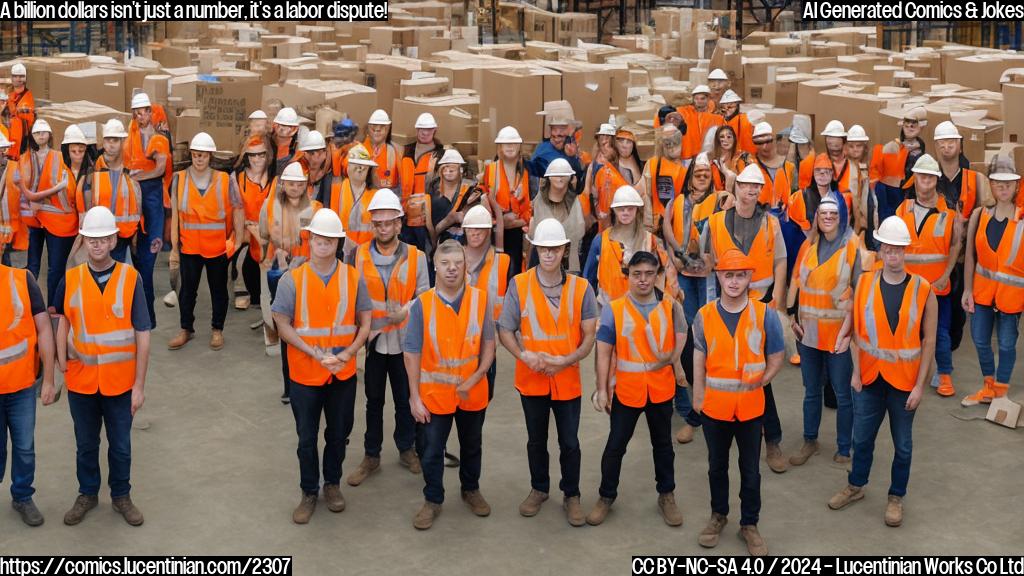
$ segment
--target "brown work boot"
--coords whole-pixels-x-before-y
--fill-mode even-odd
[[[775,443],[766,443],[765,459],[770,469],[776,473],[783,473],[788,469],[788,465],[779,444]]]
[[[852,461],[852,457],[848,455],[842,455],[837,452],[833,457],[833,461],[837,464],[844,466],[850,464]]]
[[[830,499],[828,503],[828,507],[833,510],[840,510],[851,504],[864,498],[865,494],[862,487],[857,487],[848,485]]]
[[[221,350],[224,346],[224,338],[222,330],[213,330],[211,335],[210,344],[210,349],[217,351]]]
[[[340,486],[337,484],[325,484],[323,487],[323,496],[329,510],[335,513],[339,513],[345,510],[346,504],[345,500],[340,490]]]
[[[413,522],[414,527],[419,530],[426,530],[432,527],[434,520],[441,514],[442,506],[438,504],[426,501],[423,506],[414,517]]]
[[[600,497],[591,512],[587,515],[586,520],[587,524],[594,526],[598,526],[605,520],[609,513],[614,500],[609,498]]]
[[[713,548],[717,546],[719,541],[719,536],[728,522],[727,517],[713,512],[706,526],[701,532],[698,539],[698,543],[705,548]]]
[[[251,299],[248,294],[244,294],[235,297],[234,305],[236,310],[244,311],[249,309],[251,305]]]
[[[420,461],[414,449],[408,449],[400,453],[400,464],[408,469],[412,474],[421,474],[422,470]]]
[[[380,457],[365,456],[363,460],[356,469],[347,477],[346,482],[351,486],[355,487],[361,484],[373,473],[379,470],[380,466]]]
[[[469,507],[473,514],[479,517],[487,517],[491,512],[491,508],[478,489],[471,491],[462,491],[462,498]]]
[[[583,526],[586,522],[585,514],[583,514],[579,496],[573,496],[571,497],[566,497],[563,502],[563,509],[565,510],[568,522],[571,526],[576,527]]]
[[[798,453],[790,457],[789,461],[792,466],[801,466],[806,463],[810,457],[818,453],[819,449],[819,444],[817,440],[805,440],[803,445]]]
[[[903,514],[903,501],[901,497],[889,495],[884,517],[885,519],[885,524],[890,527],[898,527],[902,524]]]
[[[132,526],[139,526],[143,524],[144,520],[143,513],[133,504],[130,495],[113,498],[112,502],[112,506],[115,511],[122,515],[126,522]]]
[[[83,519],[87,513],[98,505],[98,497],[94,495],[90,496],[79,494],[76,499],[71,509],[64,515],[64,523],[69,526],[79,524]]]
[[[675,438],[678,443],[685,444],[692,442],[695,432],[695,427],[694,427],[688,423],[684,423],[682,427],[678,431]]]
[[[549,496],[547,493],[541,492],[533,488],[524,501],[519,505],[519,513],[525,517],[534,517],[540,510],[542,503],[548,500]]]
[[[760,535],[756,525],[741,526],[739,535],[746,543],[749,554],[756,557],[767,556],[768,552],[766,544]]]
[[[168,350],[178,350],[185,346],[190,340],[194,338],[194,332],[183,329],[173,338],[168,342]]]
[[[683,517],[676,504],[673,493],[659,494],[658,501],[658,505],[660,513],[666,524],[673,527],[677,527],[683,525]]]
[[[314,493],[303,493],[300,503],[293,512],[293,522],[297,524],[307,524],[310,520],[317,506],[318,495]]]

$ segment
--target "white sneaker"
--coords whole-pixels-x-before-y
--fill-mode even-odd
[[[172,290],[165,295],[163,299],[163,302],[167,308],[168,307],[172,308],[177,306],[178,302],[178,297],[176,292]]]

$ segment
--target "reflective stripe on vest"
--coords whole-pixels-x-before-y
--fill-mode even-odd
[[[733,336],[733,350],[734,370],[741,371],[746,378],[725,378],[707,376],[706,385],[712,389],[725,392],[734,392],[751,391],[752,385],[761,386],[761,376],[766,368],[766,362],[753,362],[741,363],[740,356],[739,340]],[[753,301],[748,301],[746,308],[746,314],[751,326],[746,335],[747,339],[746,344],[751,351],[763,351],[765,336],[763,332],[758,326],[756,310]],[[711,304],[717,306],[713,301]]]
[[[875,301],[882,272],[876,272],[871,284],[871,288],[864,313],[864,323],[868,338],[867,342],[857,334],[857,344],[860,349],[875,358],[889,363],[918,360],[921,355],[921,347],[901,348],[883,348],[879,347],[878,326],[878,320],[875,313]],[[911,299],[909,314],[904,341],[914,341],[914,329],[918,322],[920,305],[918,295],[921,278],[913,274],[909,287]]]
[[[310,266],[303,266],[303,288],[301,294],[300,318],[302,327],[295,329],[300,336],[311,337],[319,337],[353,335],[357,332],[357,326],[344,324],[344,320],[347,316],[349,304],[348,291],[348,267],[339,261],[336,272],[339,276],[338,288],[339,303],[333,324],[330,328],[309,328],[308,289],[310,278]]]
[[[184,174],[185,179],[179,178],[179,213],[183,215],[192,215],[189,211],[189,202],[192,188],[188,186],[188,182],[192,182],[194,189],[198,192],[198,188],[192,180],[189,170],[185,170],[180,174]],[[213,172],[211,176],[211,183],[214,187],[213,191],[217,204],[217,210],[216,217],[221,220],[226,219],[224,200],[221,188],[221,179],[217,177],[219,173]],[[181,228],[185,230],[223,230],[225,226],[224,222],[215,222],[205,223],[199,222],[181,221]]]

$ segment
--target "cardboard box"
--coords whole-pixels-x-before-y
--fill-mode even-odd
[[[143,81],[143,89],[154,103],[167,104],[170,93],[170,84],[171,76],[163,74],[152,74],[146,76]]]
[[[392,121],[392,136],[402,142],[408,142],[416,139],[414,126],[416,119],[421,113],[430,112],[438,123],[437,137],[446,143],[463,142],[474,142],[477,135],[477,124],[479,116],[480,98],[475,95],[464,95],[460,94],[436,97],[414,97],[407,99],[399,99],[394,102]]]
[[[50,100],[54,102],[68,102],[78,100],[83,100],[107,106],[116,110],[126,110],[129,102],[126,98],[125,81],[125,74],[121,71],[98,68],[64,72],[55,72],[50,74]]]
[[[198,82],[196,89],[196,97],[202,129],[213,137],[220,151],[236,151],[240,149],[248,122],[248,113],[261,107],[260,92],[260,81],[255,79],[223,82]]]
[[[1003,98],[1002,105],[1002,115],[1004,123],[1004,138],[1006,142],[1024,144],[1024,107],[1019,104],[1024,101],[1024,84],[1002,84],[1002,91]],[[1024,164],[1017,169],[1024,169]]]
[[[1024,67],[1024,55],[1018,54],[1001,53],[997,54],[976,55],[957,58],[948,61],[944,77],[971,87],[995,91],[1000,91],[1000,80],[1004,72],[1010,69]]]
[[[406,27],[379,26],[370,29],[370,40],[369,53],[391,55],[396,47],[400,51],[405,48],[416,45],[416,28]]]
[[[345,81],[293,80],[280,85],[264,86],[262,92],[264,101],[270,98],[278,98],[302,112],[307,111],[311,114],[319,107],[326,106],[345,112],[361,123],[378,107],[378,96],[375,89]],[[387,109],[391,107],[380,104]]]
[[[450,95],[452,93],[450,78],[434,76],[433,77],[417,78],[400,81],[400,98],[404,99],[412,97],[434,97]]]
[[[47,120],[53,130],[54,140],[59,142],[68,126],[75,124],[79,126],[86,135],[86,140],[93,144],[97,141],[96,137],[101,131],[102,124],[111,119],[119,119],[126,127],[131,119],[131,115],[123,111],[87,101],[71,101],[62,103],[54,103],[38,108],[37,113],[38,118]]]
[[[411,79],[414,72],[422,70],[422,62],[414,59],[392,56],[383,56],[368,54],[365,66],[367,76],[366,85],[376,89],[378,103],[381,107],[388,108],[393,100],[400,96],[400,81],[404,79]]]
[[[495,150],[494,138],[500,128],[509,125],[517,128],[526,143],[539,143],[544,135],[545,118],[537,113],[542,111],[544,102],[561,100],[561,74],[544,68],[530,67],[517,69],[481,69],[480,109],[478,139],[481,157],[492,157]]]

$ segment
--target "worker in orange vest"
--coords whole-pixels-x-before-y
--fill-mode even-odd
[[[414,124],[416,139],[404,147],[401,162],[401,194],[403,206],[406,212],[410,214],[403,228],[403,234],[406,241],[417,246],[421,250],[428,250],[433,231],[429,216],[429,210],[426,206],[431,201],[426,187],[435,178],[438,168],[438,162],[445,153],[444,146],[436,136],[438,126],[432,113],[421,113]],[[423,217],[423,209],[427,209],[427,218]]]
[[[903,184],[914,163],[923,150],[910,150],[906,144],[917,144],[923,128],[927,126],[927,112],[923,106],[917,106],[906,111],[897,123],[900,128],[899,136],[883,144],[876,144],[872,152],[869,170],[869,179],[877,197],[879,222],[893,215],[905,198]]]
[[[707,78],[710,91],[710,97],[716,106],[720,105],[725,93],[729,91],[732,83],[727,74],[722,68],[717,68],[710,72]]]
[[[349,148],[347,158],[347,174],[337,194],[333,193],[325,205],[335,211],[346,225],[346,235],[343,251],[344,257],[348,262],[356,250],[373,239],[373,227],[368,207],[377,191],[371,187],[375,179],[374,175],[377,165],[368,152],[361,144],[356,144]]]
[[[687,329],[684,313],[679,302],[655,290],[657,276],[664,272],[659,257],[648,251],[636,251],[628,262],[629,292],[603,308],[597,333],[597,389],[592,399],[595,409],[610,414],[610,431],[601,462],[601,482],[598,501],[585,520],[592,526],[603,524],[616,498],[622,461],[639,417],[644,414],[650,431],[659,510],[665,523],[676,528],[682,524],[683,518],[675,502],[674,454],[671,424],[676,385],[674,367],[678,362],[685,344]]]
[[[495,219],[485,205],[478,204],[467,211],[462,223],[466,239],[465,250],[469,284],[486,292],[492,311],[492,318],[496,319],[500,317],[509,281],[512,277],[510,257],[492,244],[492,231]],[[494,385],[496,374],[496,361],[487,372],[489,397],[493,397]]]
[[[353,122],[350,118],[345,118],[335,124],[333,130],[332,137],[329,148],[332,161],[332,168],[334,175],[338,176],[347,177],[347,157],[349,150],[355,143],[355,139],[358,134],[358,125]]]
[[[331,161],[326,141],[319,131],[313,130],[306,133],[301,141],[299,149],[303,154],[302,164],[306,169],[308,177],[308,191],[312,198],[320,202],[323,206],[327,206],[330,198],[339,195],[344,178],[333,174]],[[338,243],[343,245],[343,241]]]
[[[563,493],[563,507],[570,525],[580,527],[586,522],[581,506],[579,484],[581,455],[578,435],[582,393],[579,362],[591,352],[596,336],[598,311],[594,291],[584,279],[565,273],[562,262],[570,243],[560,222],[549,217],[538,224],[530,242],[537,249],[539,265],[516,276],[506,292],[498,323],[498,336],[503,346],[516,358],[515,385],[520,394],[528,435],[527,450],[531,479],[531,492],[518,508],[523,517],[535,517],[550,491],[548,447],[549,414],[554,414],[559,445],[561,473],[560,489]]]
[[[667,206],[682,193],[687,171],[681,160],[682,133],[673,125],[658,128],[655,156],[647,160],[636,188],[641,193],[645,203],[650,208],[645,211],[645,225],[650,232],[661,232]]]
[[[284,107],[277,112],[274,118],[271,130],[273,142],[275,147],[276,174],[280,174],[288,164],[300,161],[304,156],[303,152],[298,149],[300,144],[299,133],[300,120],[296,111],[290,107]]]
[[[851,336],[849,310],[852,306],[852,291],[862,270],[860,259],[860,240],[848,223],[848,213],[840,205],[842,198],[835,190],[822,197],[815,211],[814,226],[799,253],[789,289],[788,308],[791,325],[800,352],[802,377],[805,390],[803,407],[804,423],[804,443],[799,453],[790,457],[790,464],[800,466],[819,451],[818,432],[820,426],[823,386],[834,388],[838,411],[836,419],[837,451],[832,458],[837,464],[844,465],[850,462],[853,410],[851,391],[848,383],[852,370],[849,343]]]
[[[113,507],[132,526],[140,526],[145,519],[130,497],[131,441],[132,421],[144,403],[146,378],[149,359],[151,326],[140,275],[129,265],[114,261],[111,254],[117,242],[118,231],[114,214],[105,206],[95,206],[86,213],[80,233],[87,248],[88,261],[68,271],[57,290],[57,363],[65,378],[77,447],[77,473],[80,494],[64,518],[65,525],[78,525],[88,511],[97,506],[101,481],[99,461],[100,429],[105,426],[108,443],[109,484]]]
[[[23,63],[15,63],[11,69],[11,75],[12,87],[7,96],[5,104],[10,123],[9,128],[9,138],[13,145],[7,150],[7,156],[12,160],[18,160],[29,148],[29,133],[36,121],[35,103],[33,94],[27,87],[27,70]]]
[[[105,206],[115,214],[118,230],[118,242],[111,254],[117,262],[126,262],[131,245],[137,234],[141,220],[141,189],[136,180],[130,178],[125,162],[125,151],[124,144],[128,135],[122,123],[116,119],[111,119],[103,127],[102,155],[97,160],[90,177],[86,179],[82,191],[76,197],[77,209],[82,219],[93,206]]]
[[[365,148],[370,152],[371,156],[378,165],[378,169],[375,174],[377,180],[372,184],[376,188],[388,188],[399,191],[403,190],[403,184],[401,178],[401,169],[402,157],[400,151],[392,141],[392,122],[386,111],[379,109],[373,112],[367,121],[366,130],[366,137],[362,143]]]
[[[365,285],[355,268],[336,259],[337,245],[345,235],[341,221],[335,212],[321,207],[304,229],[309,235],[310,259],[285,274],[278,284],[272,310],[281,339],[287,343],[289,374],[293,384],[290,388],[290,402],[296,424],[302,498],[292,517],[294,524],[307,524],[315,510],[320,490],[320,475],[317,443],[321,413],[326,422],[323,468],[323,495],[329,510],[339,514],[347,505],[340,490],[341,475],[348,437],[353,427],[357,380],[356,371],[356,354],[369,335],[372,304]]]
[[[253,305],[259,308],[262,304],[262,287],[260,278],[261,272],[259,264],[263,259],[260,241],[259,222],[261,210],[274,188],[275,180],[269,169],[270,163],[270,151],[267,140],[260,136],[250,136],[244,147],[241,162],[233,174],[238,186],[244,209],[246,237],[248,244],[247,254],[240,267],[245,289],[243,293],[236,293],[235,308],[243,311]]]
[[[686,163],[702,151],[707,131],[716,126],[725,125],[725,120],[720,114],[716,113],[716,107],[710,96],[711,92],[709,87],[705,85],[698,85],[691,91],[692,103],[678,109],[687,127],[684,135],[682,157]]]
[[[21,227],[20,214],[20,193],[13,185],[13,176],[17,170],[16,165],[9,164],[6,151],[13,145],[4,134],[0,134],[0,244],[5,247],[0,257],[3,265],[11,266],[10,252]]]
[[[989,167],[988,175],[995,200],[994,206],[982,206],[976,209],[970,220],[965,263],[964,294],[962,298],[962,308],[971,314],[971,332],[976,348],[983,380],[983,388],[961,400],[962,406],[971,406],[992,401],[1007,394],[1016,360],[1016,348],[1021,314],[1024,310],[1024,251],[1021,247],[1024,236],[1024,213],[1014,205],[1014,196],[1020,179],[1011,157],[1001,154],[994,157]],[[999,362],[997,370],[991,344],[993,331],[996,332],[999,348]]]
[[[722,288],[720,298],[704,305],[697,314],[692,329],[694,341],[694,375],[693,408],[700,413],[708,452],[712,515],[697,541],[703,548],[717,547],[720,534],[726,525],[729,511],[729,454],[734,437],[739,454],[741,514],[740,534],[752,556],[764,556],[769,551],[757,528],[761,506],[759,461],[767,398],[766,388],[782,367],[785,346],[781,324],[777,315],[748,291],[756,264],[752,258],[735,249],[730,249],[716,262],[716,276]]]
[[[434,255],[437,286],[417,297],[410,311],[404,346],[404,360],[409,379],[410,404],[415,420],[422,425],[423,442],[422,457],[425,503],[413,519],[414,528],[421,530],[429,529],[440,513],[444,498],[443,463],[444,450],[453,422],[457,425],[460,447],[460,477],[462,498],[474,514],[481,517],[489,516],[491,509],[479,490],[482,455],[482,428],[489,400],[485,377],[495,355],[495,332],[491,309],[484,291],[468,285],[465,252],[456,240],[446,240],[439,245]]]
[[[912,238],[910,229],[902,218],[893,216],[882,222],[874,236],[880,244],[879,253],[882,269],[861,275],[854,292],[853,321],[853,350],[854,368],[851,382],[854,392],[853,462],[847,485],[827,503],[831,509],[838,510],[864,498],[872,462],[876,438],[884,418],[888,416],[895,451],[884,521],[890,528],[901,525],[903,518],[903,501],[909,480],[912,452],[912,424],[931,370],[931,359],[936,344],[937,308],[936,297],[927,280],[907,269],[905,260]]]
[[[740,105],[742,98],[732,90],[726,90],[719,102],[719,107],[726,124],[732,127],[738,140],[737,146],[741,151],[752,155],[757,153],[757,148],[753,142],[753,130],[754,126],[746,113],[740,112]]]
[[[928,281],[937,298],[937,323],[935,357],[937,373],[931,384],[938,394],[945,397],[953,396],[955,392],[951,375],[953,371],[951,329],[953,299],[951,295],[952,280],[962,244],[961,239],[965,232],[957,212],[949,208],[944,196],[940,195],[936,186],[941,172],[938,163],[928,154],[923,154],[914,165],[914,198],[905,200],[896,212],[911,231],[912,242],[906,250],[906,266],[909,271],[920,276]]]
[[[383,420],[387,384],[390,379],[396,422],[394,436],[400,463],[415,475],[422,471],[416,448],[417,435],[413,415],[410,410],[409,383],[400,334],[417,297],[430,289],[425,254],[414,246],[400,241],[403,211],[399,197],[388,188],[376,191],[368,207],[374,231],[374,239],[356,249],[351,262],[364,280],[374,305],[365,362],[366,428],[364,439],[364,460],[345,480],[350,486],[358,486],[380,469],[380,456],[384,439]]]
[[[730,209],[712,214],[701,238],[709,271],[715,269],[716,264],[730,249],[738,249],[749,257],[754,266],[749,285],[750,297],[765,303],[775,312],[783,307],[785,302],[787,249],[778,220],[757,200],[765,181],[762,169],[756,164],[750,164],[736,179],[736,205]],[[770,468],[777,473],[784,473],[789,466],[781,450],[782,429],[771,385],[767,384],[764,390],[765,397],[764,434],[766,447],[765,456]]]
[[[52,404],[56,398],[53,373],[54,363],[54,341],[51,322],[42,293],[34,278],[27,271],[0,264],[0,324],[5,328],[0,334],[0,432],[4,445],[0,450],[0,481],[6,470],[6,438],[9,432],[11,440],[11,484],[12,506],[27,526],[38,526],[44,523],[44,518],[32,499],[35,467],[34,435],[36,419],[35,384],[39,363],[43,364],[41,396],[44,405]],[[9,234],[0,238],[0,253],[5,253],[11,238]],[[0,135],[0,145],[8,141]]]
[[[213,153],[217,150],[215,142],[209,134],[202,132],[194,136],[190,144],[192,166],[175,173],[171,188],[172,220],[172,261],[180,259],[181,281],[179,304],[181,331],[168,342],[168,349],[175,350],[182,348],[194,337],[194,312],[199,284],[205,267],[212,301],[212,329],[210,348],[219,351],[224,345],[223,331],[229,300],[227,287],[228,277],[228,261],[237,243],[241,243],[244,231],[244,210],[237,184],[227,173],[210,167]]]
[[[840,193],[834,178],[834,166],[827,153],[822,153],[815,156],[813,181],[811,186],[795,192],[791,195],[787,214],[791,222],[797,224],[806,234],[811,235],[818,206],[822,199],[833,193]],[[844,212],[849,214],[849,206]]]
[[[821,133],[825,140],[826,149],[825,153],[832,164],[833,170],[833,178],[839,191],[847,204],[847,209],[852,212],[852,195],[849,184],[850,173],[851,167],[846,155],[847,132],[844,125],[839,120],[831,120]]]
[[[498,131],[495,141],[498,150],[494,159],[487,165],[479,176],[480,184],[494,199],[500,208],[504,227],[504,249],[511,259],[512,274],[517,274],[524,269],[525,249],[523,239],[529,228],[533,213],[531,202],[535,191],[531,190],[531,176],[525,159],[522,155],[522,137],[514,127],[507,126]]]

